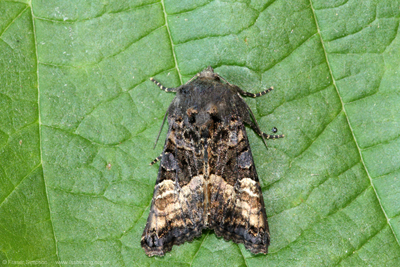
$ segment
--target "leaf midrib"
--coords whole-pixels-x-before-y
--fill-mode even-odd
[[[34,43],[35,47],[36,67],[37,90],[38,92],[37,96],[38,108],[38,124],[39,138],[40,164],[42,167],[42,172],[43,180],[45,188],[46,201],[48,206],[49,214],[49,222],[50,220],[55,246],[55,252],[57,261],[60,261],[58,250],[58,243],[55,232],[53,222],[51,207],[49,200],[49,195],[47,182],[45,178],[45,171],[43,166],[42,139],[41,131],[42,126],[41,119],[40,90],[39,75],[39,64],[37,44],[38,44],[37,40],[35,18],[33,11],[32,4],[30,1],[29,5],[31,13],[32,24]],[[61,265],[55,263],[59,266]]]
[[[169,39],[170,40],[170,44],[172,49],[172,52],[174,60],[175,67],[177,70],[179,76],[180,82],[182,85],[183,83],[182,76],[180,71],[178,65],[174,48],[175,47],[173,42],[171,32],[170,34],[170,29],[168,23],[167,14],[166,12],[164,0],[161,0],[161,2],[163,10],[164,18],[165,22],[165,26],[167,30]]]

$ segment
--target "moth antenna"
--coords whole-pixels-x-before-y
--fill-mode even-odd
[[[155,79],[151,77],[150,80],[156,84],[160,89],[166,92],[176,92],[177,90],[177,88],[168,88],[164,86],[159,82],[155,80]]]
[[[159,139],[161,132],[167,116],[168,114],[168,109],[164,116],[163,121],[161,126],[157,137],[155,143],[153,147],[154,150]]]
[[[271,87],[261,92],[255,93],[253,93],[247,92],[243,90],[238,87],[237,86],[238,91],[241,95],[246,96],[252,97],[254,98],[259,97],[266,94],[267,93],[273,90],[274,89],[271,85]]]

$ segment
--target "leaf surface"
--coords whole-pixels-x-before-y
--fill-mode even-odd
[[[107,266],[400,266],[400,37],[398,31],[400,16],[400,4],[397,0],[369,1],[352,0],[324,1],[317,0],[237,1],[115,1],[0,1],[0,169],[0,261],[4,266],[33,262],[54,266],[91,265]],[[247,91],[258,92],[273,85],[276,90],[263,97],[246,100],[255,114],[262,129],[268,134],[275,125],[286,138],[269,142],[267,151],[260,140],[249,128],[250,143],[263,190],[272,239],[268,255],[252,255],[243,246],[217,238],[212,231],[205,231],[201,238],[175,248],[163,258],[148,258],[140,246],[140,237],[146,222],[158,167],[148,165],[162,150],[163,141],[159,142],[155,150],[151,149],[166,110],[174,96],[161,91],[148,79],[154,76],[167,87],[178,86],[209,65],[232,83]],[[165,125],[161,137],[165,138]]]

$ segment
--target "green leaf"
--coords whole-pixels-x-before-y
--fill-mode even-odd
[[[71,266],[76,264],[106,266],[390,266],[400,266],[400,36],[398,31],[400,19],[400,3],[396,0],[370,1],[353,0],[323,1],[318,0],[240,1],[85,1],[74,0],[66,1],[0,1],[0,262],[5,265],[36,263],[51,266]],[[154,76],[167,87],[179,86],[209,64],[223,77],[247,91],[257,92],[274,85],[274,91],[260,98],[247,100],[265,132],[276,126],[286,138],[268,142],[269,150],[249,128],[248,133],[263,191],[272,237],[269,255],[252,255],[243,246],[217,238],[212,231],[205,231],[201,238],[175,248],[163,258],[148,258],[140,246],[140,239],[148,214],[158,167],[147,165],[161,152],[163,141],[159,142],[155,150],[151,149],[166,110],[174,95],[161,92],[148,78]]]

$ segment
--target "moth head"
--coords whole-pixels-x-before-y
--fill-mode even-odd
[[[198,76],[200,78],[219,79],[218,78],[218,74],[215,74],[213,68],[210,66],[208,66],[208,67],[199,73]]]

